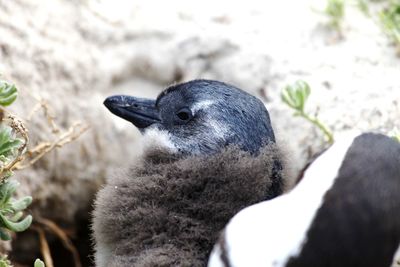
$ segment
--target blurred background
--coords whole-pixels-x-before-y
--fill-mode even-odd
[[[19,195],[33,195],[33,203],[28,211],[34,216],[33,226],[28,230],[13,237],[13,243],[1,242],[2,253],[7,253],[16,266],[31,266],[35,258],[43,258],[43,232],[55,266],[93,266],[90,245],[90,215],[94,195],[107,178],[118,168],[129,166],[137,150],[139,133],[131,124],[112,115],[101,105],[104,99],[111,94],[127,94],[145,97],[156,97],[161,90],[174,83],[200,78],[214,79],[233,84],[259,97],[269,110],[278,141],[287,148],[293,171],[298,172],[310,157],[325,145],[324,136],[312,125],[293,115],[293,111],[282,102],[280,95],[283,88],[297,80],[305,80],[311,86],[311,94],[305,109],[326,124],[335,135],[353,129],[378,131],[386,133],[398,131],[400,114],[400,1],[333,0],[227,1],[87,0],[0,0],[0,78],[15,83],[19,90],[19,98],[10,110],[26,121],[32,145],[45,141],[53,142],[79,122],[90,128],[72,142],[52,151],[31,167],[16,173],[15,177],[22,184]]]

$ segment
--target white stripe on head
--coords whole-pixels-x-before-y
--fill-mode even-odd
[[[250,266],[283,267],[289,258],[299,254],[306,238],[307,231],[310,227],[323,200],[324,195],[332,186],[345,156],[355,137],[354,135],[336,143],[318,158],[314,162],[307,170],[302,181],[288,194],[246,208],[240,212],[230,221],[225,230],[226,250],[232,267]],[[216,246],[211,257],[209,267],[218,266],[218,249]]]
[[[216,103],[214,102],[216,101],[208,100],[205,100],[198,102],[194,104],[191,108],[191,109],[194,114],[200,110],[204,109]]]
[[[212,129],[213,132],[215,137],[222,139],[225,139],[227,134],[229,133],[229,128],[223,123],[218,122],[217,120],[211,119],[207,119],[206,122],[207,123],[209,128]]]

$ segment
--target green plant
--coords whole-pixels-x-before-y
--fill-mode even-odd
[[[23,125],[12,115],[7,113],[4,109],[0,107],[0,240],[11,240],[10,232],[19,232],[24,231],[33,223],[31,214],[23,218],[23,211],[32,203],[32,196],[26,196],[16,200],[13,196],[19,185],[17,181],[9,179],[13,174],[12,170],[16,163],[21,159],[21,155],[23,154],[27,144],[27,140],[26,132],[24,132],[25,137],[24,140],[16,137],[17,133],[21,133],[20,129],[24,130]],[[0,106],[10,106],[16,99],[18,94],[16,86],[0,80]],[[7,267],[12,266],[6,255],[2,255],[0,259],[0,267]]]
[[[66,131],[61,131],[57,126],[45,100],[38,100],[39,103],[33,109],[30,115],[31,116],[40,109],[44,110],[46,120],[57,138],[51,141],[42,141],[33,148],[28,149],[28,132],[21,120],[17,117],[4,109],[3,107],[11,105],[16,99],[18,94],[17,89],[14,85],[8,83],[0,80],[0,240],[9,240],[11,237],[10,232],[20,232],[25,230],[33,223],[31,214],[23,218],[23,211],[31,204],[32,200],[31,195],[17,199],[12,198],[19,184],[10,178],[13,174],[13,170],[20,170],[31,166],[46,154],[55,149],[63,146],[75,140],[90,127],[80,122],[76,122]],[[67,235],[62,235],[61,239],[66,243],[69,250],[73,250],[74,257],[74,261],[79,263],[75,266],[80,266],[79,256]],[[41,251],[45,262],[48,266],[52,266],[51,254],[47,244],[47,250],[41,245]],[[10,267],[11,263],[7,260],[7,256],[0,253],[0,267]],[[41,244],[43,243],[47,243],[44,231],[39,225],[34,228],[38,231]],[[45,218],[38,221],[47,226],[51,225],[50,230],[58,233],[63,232],[52,222],[44,224]],[[35,260],[34,267],[44,267],[44,263],[40,260]]]
[[[31,204],[32,199],[29,195],[18,200],[13,198],[13,196],[19,184],[18,182],[8,179],[12,174],[12,168],[13,164],[20,155],[19,150],[24,143],[22,139],[17,138],[13,132],[13,129],[9,126],[4,124],[4,118],[2,118],[0,129],[0,240],[9,240],[11,239],[9,231],[16,232],[20,232],[26,230],[30,225],[32,221],[32,216],[29,215],[22,219],[24,210]],[[0,106],[6,106],[10,105],[17,99],[17,90],[15,86],[0,80]],[[4,115],[4,110],[1,111]]]
[[[400,50],[400,1],[398,0],[392,0],[388,3],[387,7],[382,10],[379,14],[380,20],[382,25],[385,32],[395,43],[398,47]]]
[[[22,198],[18,200],[12,198],[12,196],[16,190],[19,184],[15,181],[5,181],[0,187],[0,238],[3,240],[10,240],[11,238],[8,231],[18,232],[25,231],[30,225],[32,221],[32,217],[30,214],[21,220],[23,215],[23,211],[30,205],[32,201],[32,197],[28,196]]]
[[[284,89],[281,94],[281,100],[285,103],[290,107],[295,110],[294,116],[298,116],[302,117],[310,122],[319,128],[323,132],[327,139],[328,143],[333,143],[334,140],[332,132],[321,122],[319,120],[316,116],[312,117],[312,116],[305,112],[305,105],[308,98],[311,92],[310,86],[306,82],[299,80],[301,81],[297,81],[292,85],[287,85]]]
[[[331,27],[339,32],[341,32],[342,24],[345,12],[345,0],[328,0],[324,12],[329,18],[329,24]]]
[[[0,125],[0,168],[1,178],[0,176],[1,181],[8,177],[12,175],[12,171],[6,167],[15,159],[18,149],[23,142],[20,138],[14,138],[12,132],[12,128],[4,125]]]
[[[0,267],[12,267],[11,262],[9,261],[7,256],[1,256],[0,259]]]
[[[36,259],[34,263],[34,267],[45,267],[45,266],[44,262],[39,259]]]
[[[2,81],[0,81],[0,105],[3,106],[8,106],[12,104],[15,101],[17,97],[17,90],[15,86],[15,85]]]

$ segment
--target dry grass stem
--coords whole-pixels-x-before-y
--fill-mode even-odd
[[[56,118],[47,101],[43,99],[40,99],[39,103],[35,105],[35,106],[30,113],[27,119],[29,122],[32,118],[38,111],[43,110],[45,116],[47,121],[51,128],[53,133],[56,134],[60,132],[60,130],[56,123],[55,122],[55,118]]]
[[[39,236],[40,246],[40,248],[45,264],[46,267],[54,267],[54,266],[49,245],[46,238],[45,233],[42,228],[33,226],[31,228],[37,232],[38,232]]]
[[[48,230],[52,233],[56,235],[62,242],[65,248],[70,251],[73,257],[75,267],[82,267],[78,251],[77,250],[64,230],[60,228],[57,224],[50,220],[36,216],[35,217],[35,221],[41,224]],[[47,263],[46,266],[47,267]]]

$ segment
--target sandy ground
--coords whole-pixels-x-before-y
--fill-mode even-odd
[[[317,11],[323,9],[325,1],[320,0],[276,1],[205,1],[199,2],[171,0],[167,1],[146,0],[134,1],[89,0],[83,1],[49,0],[40,1],[22,0],[0,0],[0,72],[3,78],[16,82],[22,93],[13,110],[24,118],[41,98],[48,101],[61,128],[67,129],[76,119],[91,124],[91,129],[78,141],[50,154],[33,169],[28,170],[18,176],[24,184],[24,191],[37,196],[32,209],[66,227],[76,228],[76,218],[87,219],[93,195],[106,178],[116,167],[128,165],[135,152],[139,133],[132,125],[109,114],[101,105],[107,95],[122,93],[154,98],[163,88],[173,83],[198,78],[216,79],[231,83],[260,97],[268,108],[280,143],[289,149],[295,171],[302,167],[310,155],[320,150],[324,144],[322,135],[312,126],[297,117],[280,101],[280,92],[285,85],[298,79],[307,80],[313,89],[307,108],[313,114],[317,109],[319,116],[337,134],[353,129],[387,132],[399,126],[400,108],[400,60],[396,55],[396,51],[375,20],[365,16],[352,4],[348,7],[343,27],[343,39],[338,39],[335,32],[326,27],[326,17]],[[55,138],[39,113],[28,125],[34,142]]]
[[[157,1],[138,1],[132,4],[128,28],[132,35],[139,37],[128,45],[124,42],[122,49],[129,46],[124,55],[132,57],[122,68],[132,74],[124,77],[115,87],[115,91],[153,97],[165,83],[175,81],[176,77],[186,80],[202,77],[221,80],[232,83],[263,98],[270,113],[279,138],[293,150],[296,169],[303,165],[309,148],[314,152],[320,149],[320,135],[314,128],[298,118],[292,117],[292,112],[282,104],[279,95],[283,87],[299,79],[307,81],[313,89],[307,109],[312,113],[318,110],[320,119],[328,124],[336,134],[354,128],[362,131],[373,130],[387,132],[397,126],[400,113],[400,60],[396,55],[396,50],[382,31],[377,20],[366,16],[353,3],[347,7],[343,27],[343,39],[337,39],[337,33],[326,27],[327,19],[322,13],[326,1],[301,0],[297,1],[249,1],[244,2],[208,1],[195,4],[179,1],[161,3]],[[143,80],[152,82],[142,85]]]

